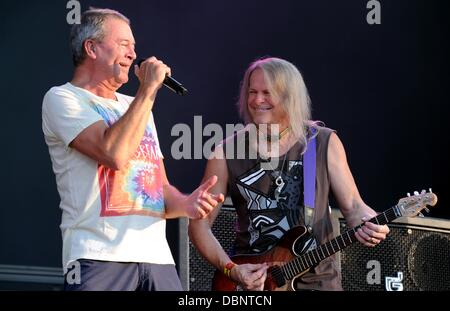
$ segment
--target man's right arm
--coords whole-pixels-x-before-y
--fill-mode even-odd
[[[199,252],[203,257],[220,271],[223,271],[225,267],[231,260],[211,231],[211,228],[220,210],[220,205],[208,214],[208,217],[203,219],[190,219],[189,224],[189,237]],[[266,271],[268,266],[265,264],[242,264],[234,266],[231,270],[230,277],[236,282],[240,284],[247,290],[262,290],[264,286],[264,282],[267,274]],[[203,180],[203,182],[207,180],[215,174],[218,178],[217,183],[209,189],[212,194],[226,193],[228,180],[228,170],[222,146],[216,148],[214,156],[208,161]]]
[[[190,219],[189,224],[189,235],[191,240],[202,256],[218,269],[222,269],[230,260],[229,256],[228,256],[212,233],[211,228],[220,210],[221,203],[220,205],[210,212],[206,218],[200,219]],[[202,183],[215,174],[218,178],[216,184],[210,188],[209,192],[216,195],[221,193],[225,194],[227,190],[228,173],[225,159],[218,157],[213,157],[208,160]],[[216,149],[216,155],[221,152]]]
[[[161,62],[153,58],[143,62],[140,68],[135,68],[135,72],[141,82],[137,93],[133,101],[130,105],[127,111],[119,120],[109,127],[102,121],[95,122],[83,130],[77,136],[69,145],[71,147],[104,165],[113,169],[119,170],[126,166],[129,160],[135,152],[141,141],[150,115],[157,92],[170,69]]]

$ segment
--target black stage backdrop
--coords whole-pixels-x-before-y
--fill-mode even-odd
[[[431,187],[441,199],[429,216],[450,219],[447,181],[448,169],[447,136],[449,120],[446,108],[448,101],[448,8],[445,1],[405,0],[381,1],[381,25],[369,25],[365,19],[369,11],[366,0],[337,1],[308,1],[290,0],[268,1],[157,1],[80,1],[83,12],[90,6],[112,8],[120,11],[131,19],[139,56],[156,55],[172,67],[173,75],[191,91],[187,97],[180,97],[163,88],[159,93],[154,112],[160,140],[170,181],[182,191],[189,192],[196,188],[202,177],[205,160],[175,160],[171,155],[171,145],[178,137],[170,135],[175,124],[183,123],[193,126],[194,116],[202,116],[203,124],[216,123],[223,125],[240,122],[235,105],[240,80],[247,65],[255,58],[268,55],[284,58],[296,64],[303,74],[312,99],[314,119],[321,120],[329,127],[336,129],[345,146],[352,171],[364,200],[376,210],[381,211],[393,205],[408,192]],[[63,84],[71,78],[73,70],[68,40],[67,1],[0,1],[2,119],[0,132],[2,148],[1,157],[0,264],[43,266],[60,266],[61,248],[59,199],[48,153],[41,129],[41,106],[43,95],[51,86]],[[130,82],[119,91],[133,96],[138,86],[134,75],[130,74]],[[176,225],[170,224],[168,232],[173,244],[176,234]]]

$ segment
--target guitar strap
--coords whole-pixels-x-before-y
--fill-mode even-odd
[[[315,200],[315,192],[316,170],[316,136],[317,129],[311,127],[312,137],[308,142],[306,151],[303,158],[304,159],[303,168],[304,197],[304,214],[305,226],[312,226],[312,222],[314,214]]]

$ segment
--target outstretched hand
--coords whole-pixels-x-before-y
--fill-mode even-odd
[[[186,198],[185,205],[186,203],[186,212],[188,217],[192,219],[202,219],[206,217],[212,210],[220,204],[224,202],[224,195],[220,193],[216,195],[209,192],[208,190],[216,184],[218,179],[216,175],[212,176],[202,184]]]

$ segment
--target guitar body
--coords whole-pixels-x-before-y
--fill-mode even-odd
[[[304,245],[311,239],[311,235],[304,226],[296,226],[288,231],[273,248],[263,254],[251,255],[242,255],[234,256],[230,259],[237,264],[244,264],[248,263],[253,264],[268,263],[269,267],[267,276],[264,287],[264,290],[273,291],[278,291],[295,290],[293,285],[295,282],[296,278],[307,272],[309,270],[306,270],[282,286],[278,287],[272,276],[272,270],[274,266],[280,265],[291,260],[303,252]],[[212,290],[217,291],[235,291],[242,290],[238,284],[233,281],[219,270],[216,270],[213,279],[212,286]]]
[[[264,286],[264,290],[272,291],[279,290],[295,290],[294,284],[296,279],[318,264],[326,258],[347,247],[353,243],[357,242],[356,231],[365,224],[360,224],[337,237],[314,249],[308,250],[311,244],[312,238],[305,226],[298,226],[293,228],[286,233],[273,248],[263,254],[234,256],[232,259],[236,264],[244,264],[249,263],[253,264],[264,263],[268,263],[269,267],[266,280]],[[425,206],[434,206],[437,202],[437,196],[430,190],[429,194],[423,191],[421,193],[415,192],[414,196],[410,196],[400,199],[397,205],[376,216],[368,221],[380,225],[384,225],[397,218],[403,216],[415,216],[423,209],[427,210]],[[234,282],[220,271],[216,271],[214,276],[212,289],[219,291],[230,291],[243,290],[240,286]]]

